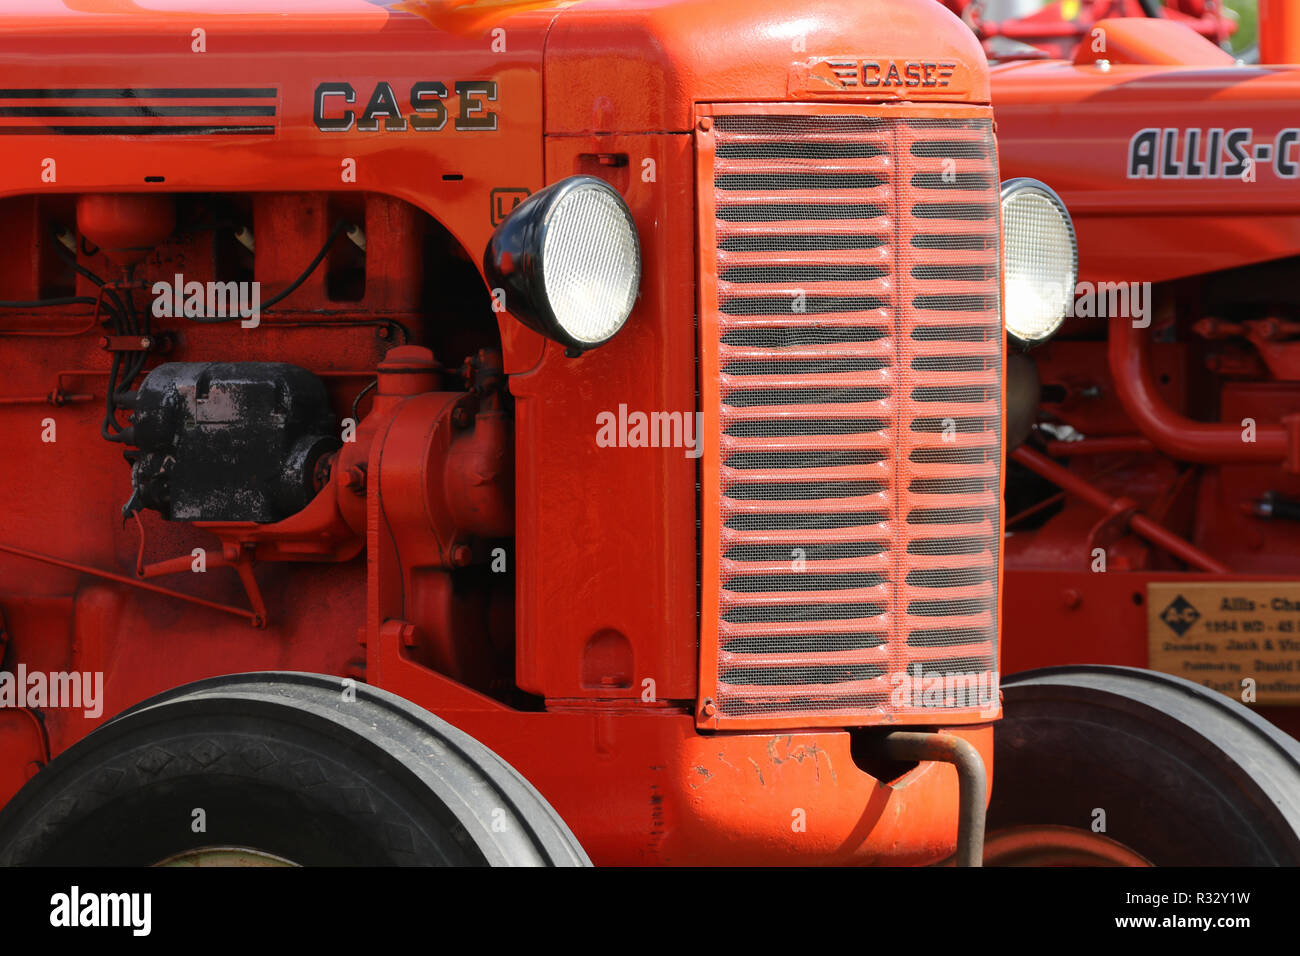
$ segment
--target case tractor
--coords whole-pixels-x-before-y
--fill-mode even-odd
[[[1141,90],[1156,68],[1029,64],[994,87],[978,38],[934,0],[461,2],[336,0],[147,6],[104,0],[9,1],[0,7],[0,434],[4,440],[0,562],[0,864],[292,864],[1267,863],[1300,861],[1297,745],[1242,704],[1192,681],[1135,667],[1081,666],[998,676],[1081,632],[1117,638],[1150,579],[1224,580],[1203,553],[1253,581],[1281,560],[1296,455],[1283,302],[1248,305],[1229,282],[1293,232],[1280,179],[1224,192],[1193,234],[1176,217],[1187,182],[1149,190],[1169,163],[1187,163],[1187,128],[1244,125],[1235,91],[1248,89],[1280,124],[1292,75],[1275,69],[1242,86],[1199,64],[1169,81],[1150,126],[1224,77],[1218,114],[1176,124],[1176,157],[1154,140],[1156,177],[1097,195],[1071,146],[1078,120],[1034,97],[1069,97],[1073,111]],[[1004,540],[1004,457],[1014,448],[1010,503],[1019,518],[1027,469],[1042,458],[1039,394],[1092,442],[1126,442],[1118,457],[1070,456],[1106,472],[1128,503],[1071,522],[1111,548],[1107,575],[1062,568],[1029,587],[1023,522]],[[1149,264],[1167,289],[1215,303],[1188,340],[1174,296],[1146,332],[1105,343],[1098,325],[1062,324],[1078,280]],[[1223,425],[1184,426],[1182,403],[1215,397],[1192,377],[1197,356],[1217,356],[1225,420],[1256,413],[1259,441],[1220,468],[1182,465],[1227,444]],[[1150,238],[1162,208],[1195,247],[1174,253]],[[1285,145],[1278,162],[1300,162],[1291,140],[1259,123],[1250,143]],[[1018,74],[1028,92],[1024,111],[992,111]],[[1202,540],[1172,545],[1177,523],[1201,515]],[[1274,517],[1241,515],[1244,500],[1272,503]],[[1137,428],[1124,416],[1134,400],[1150,411]],[[1031,127],[1056,138],[1022,149]],[[1106,428],[1070,416],[1096,408]]]

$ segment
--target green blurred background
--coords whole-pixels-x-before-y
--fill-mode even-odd
[[[1255,45],[1258,31],[1257,0],[1226,0],[1225,6],[1238,16],[1238,29],[1230,40],[1233,52],[1238,53]]]

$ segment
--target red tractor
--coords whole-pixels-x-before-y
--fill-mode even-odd
[[[349,0],[155,11],[96,1],[0,11],[0,213],[9,239],[0,258],[0,431],[7,447],[0,554],[0,864],[573,863],[1300,862],[1300,766],[1296,744],[1247,710],[1191,682],[1130,668],[1040,672],[1000,686],[1002,628],[1032,646],[1047,632],[1022,624],[1037,593],[1003,592],[1004,454],[1027,430],[1022,376],[1007,376],[1006,332],[1057,325],[1077,272],[1071,214],[1044,183],[999,172],[986,59],[970,29],[935,2],[372,2]],[[985,809],[995,755],[998,781],[985,845]],[[1089,206],[1079,228],[1089,270]]]
[[[1118,18],[1158,18],[1181,25],[1222,46],[1237,32],[1237,23],[1221,0],[1094,0],[945,0],[945,4],[962,18],[976,33],[990,59],[1010,59],[1071,58],[1080,44],[1088,45],[1097,41],[1100,21]],[[1292,0],[1273,0],[1280,5]],[[1020,17],[1006,14],[1020,11]]]
[[[1096,664],[1148,667],[1197,682],[1249,707],[1292,735],[1300,734],[1300,378],[1300,303],[1294,281],[1300,253],[1296,182],[1300,175],[1300,132],[1291,107],[1300,95],[1300,68],[1271,64],[1300,53],[1295,4],[1261,3],[1261,65],[1244,64],[1172,16],[1096,20],[1083,4],[1081,37],[1063,59],[1015,59],[991,69],[1003,174],[1041,178],[1053,186],[1071,210],[1078,238],[1079,278],[1070,315],[1051,340],[1010,360],[1007,415],[1016,414],[1011,394],[1021,395],[1025,442],[1011,451],[1007,483],[1004,671]],[[1023,33],[1022,21],[991,33]],[[1000,768],[1015,759],[1010,748],[999,753]]]

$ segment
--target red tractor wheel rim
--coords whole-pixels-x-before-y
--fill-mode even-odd
[[[1085,866],[1108,867],[1150,867],[1151,862],[1128,847],[1102,834],[1079,828],[1054,825],[1026,825],[999,830],[988,834],[985,841],[984,862],[985,866]]]

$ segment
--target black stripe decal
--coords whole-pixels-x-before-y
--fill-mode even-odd
[[[0,126],[0,135],[46,135],[50,134],[67,135],[227,135],[234,134],[257,135],[272,135],[275,131],[275,126],[247,126],[191,125],[159,126],[150,125],[112,126]]]
[[[32,118],[57,117],[184,117],[209,118],[238,116],[275,117],[275,106],[210,105],[203,106],[0,106],[0,117],[28,117]]]
[[[0,89],[0,98],[7,99],[159,99],[242,98],[267,99],[276,97],[278,91],[274,88],[203,88],[85,89],[60,88],[56,89]]]
[[[36,119],[81,118],[165,120],[172,117],[212,120],[228,117],[276,117],[276,104],[222,104],[198,102],[160,105],[140,103],[104,105],[74,104],[0,105],[0,118]],[[276,125],[218,122],[169,125],[164,122],[91,125],[0,125],[0,136],[39,135],[92,136],[275,135]],[[168,99],[174,100],[275,99],[279,94],[276,88],[225,88],[0,89],[0,100],[75,100],[79,99],[120,100]]]

